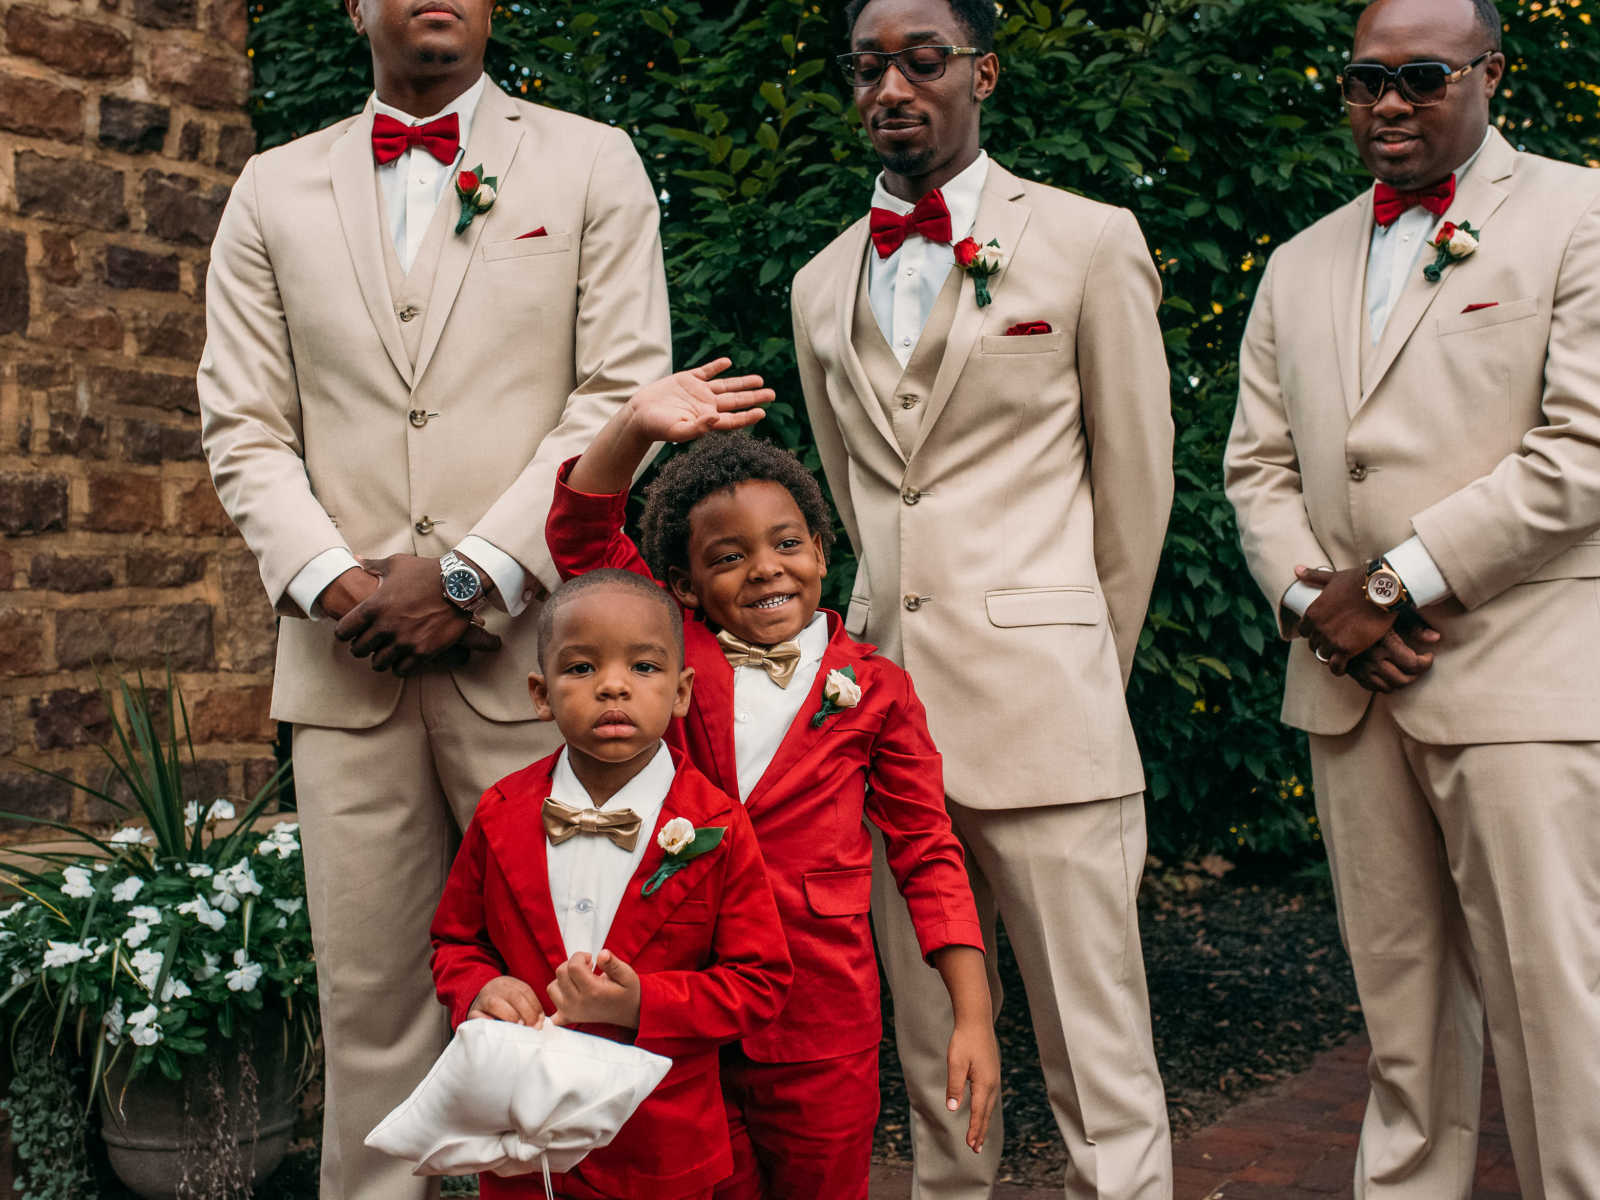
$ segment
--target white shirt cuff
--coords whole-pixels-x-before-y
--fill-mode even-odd
[[[1415,607],[1426,607],[1450,596],[1452,591],[1437,564],[1418,536],[1413,536],[1383,556],[1390,566],[1400,577]]]
[[[497,590],[495,603],[513,617],[520,615],[527,607],[533,596],[528,574],[519,562],[486,540],[475,535],[466,535],[455,548],[456,552],[478,565],[490,576]]]
[[[1298,580],[1289,586],[1281,600],[1281,606],[1288,609],[1299,616],[1304,616],[1306,611],[1321,593],[1321,589]]]
[[[328,585],[349,569],[360,566],[354,555],[344,546],[324,550],[307,563],[288,585],[286,591],[290,598],[310,619],[324,619],[328,616],[317,607],[317,600]]]

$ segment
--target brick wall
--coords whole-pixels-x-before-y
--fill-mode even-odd
[[[95,670],[142,667],[155,679],[170,661],[188,700],[198,758],[196,797],[252,792],[273,768],[268,700],[274,627],[253,563],[219,506],[201,459],[194,373],[204,338],[203,291],[207,252],[232,180],[254,146],[245,106],[250,81],[244,0],[0,0],[0,807],[82,823],[107,817],[64,786],[22,770],[16,758],[98,783],[104,773],[94,742],[107,732]]]

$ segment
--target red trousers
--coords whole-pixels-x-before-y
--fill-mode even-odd
[[[721,1076],[734,1158],[734,1173],[715,1188],[715,1200],[867,1200],[870,1159],[879,1104],[877,1048],[821,1061],[770,1064],[751,1061],[734,1045],[722,1052]]]

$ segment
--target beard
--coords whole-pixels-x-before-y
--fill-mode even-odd
[[[933,164],[935,153],[932,148],[917,150],[879,151],[880,161],[885,170],[892,174],[907,178],[918,178],[928,173]]]

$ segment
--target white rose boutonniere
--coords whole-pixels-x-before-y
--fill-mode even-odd
[[[825,680],[823,690],[823,704],[811,720],[812,728],[820,727],[827,717],[858,705],[862,697],[862,689],[851,666],[830,672]]]
[[[1449,221],[1441,224],[1434,237],[1428,244],[1438,252],[1435,261],[1424,268],[1424,278],[1431,283],[1438,283],[1445,268],[1472,255],[1479,246],[1479,231],[1473,229],[1468,221],[1458,224]]]
[[[656,841],[665,856],[661,864],[641,888],[641,895],[648,898],[669,878],[697,858],[717,848],[726,833],[726,827],[696,828],[687,818],[675,817],[666,822],[658,832]]]

